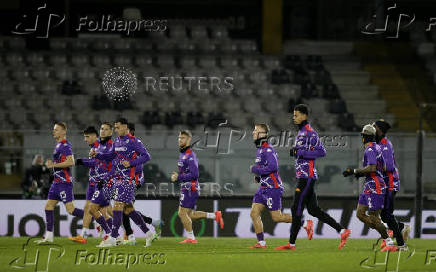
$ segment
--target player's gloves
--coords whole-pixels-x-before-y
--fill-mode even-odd
[[[290,150],[290,155],[291,159],[292,157],[297,158],[297,156],[298,148],[294,147],[293,146]]]
[[[349,176],[354,175],[354,169],[348,168],[344,171],[342,172],[344,173],[342,173],[344,177],[348,177]]]
[[[137,184],[136,185],[136,189],[138,190],[143,186],[139,183]]]
[[[77,159],[75,164],[78,165],[83,165],[83,160],[81,159]]]
[[[102,190],[105,183],[103,180],[101,180],[97,182],[97,186],[98,190]]]
[[[256,176],[255,175],[254,180],[255,182],[259,183],[260,181],[260,177]]]

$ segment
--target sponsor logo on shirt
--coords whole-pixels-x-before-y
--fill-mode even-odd
[[[127,147],[115,147],[115,151],[127,151]]]

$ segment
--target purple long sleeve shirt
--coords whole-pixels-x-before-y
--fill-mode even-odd
[[[185,148],[181,149],[179,156],[178,163],[178,181],[181,182],[181,190],[199,191],[199,185],[198,181],[199,173],[198,160],[195,153],[192,150],[190,146]]]
[[[89,185],[93,185],[101,180],[104,180],[112,168],[112,161],[108,161],[100,160],[96,158],[82,158],[82,161],[85,166],[89,168]],[[92,148],[98,153],[102,153],[111,149],[114,142],[110,139],[105,141],[98,140],[92,144]]]
[[[269,143],[265,142],[259,146],[257,150],[255,164],[251,168],[251,172],[259,176],[260,176],[260,186],[264,188],[279,188],[283,189],[283,184],[278,171],[278,156],[273,147]]]
[[[107,162],[112,160],[113,167],[111,171],[106,178],[115,177],[118,179],[125,181],[134,182],[135,180],[135,175],[137,166],[141,166],[147,162],[152,158],[141,141],[136,137],[129,134],[128,135],[122,136],[117,137],[112,147],[109,151],[105,152],[97,153],[96,158]],[[121,162],[125,160],[130,162],[130,167],[124,167]]]
[[[315,166],[315,159],[326,156],[326,151],[323,145],[318,136],[317,132],[311,127],[309,123],[305,122],[301,125],[296,138],[294,147],[297,148],[297,159],[295,160],[296,178],[305,178],[318,179],[318,175]]]
[[[381,148],[386,167],[386,171],[384,171],[385,176],[384,177],[385,182],[388,188],[388,190],[399,191],[400,187],[400,182],[398,168],[397,169],[394,153],[394,149],[392,144],[390,140],[385,137],[380,140],[379,145]]]

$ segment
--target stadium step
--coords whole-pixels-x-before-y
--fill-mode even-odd
[[[378,87],[380,96],[386,103],[386,110],[394,115],[396,121],[393,128],[403,131],[415,132],[418,128],[419,112],[417,105],[418,97],[414,94],[416,82],[412,77],[418,73],[416,67],[416,61],[408,47],[401,44],[392,44],[373,42],[357,42],[355,45],[355,53],[362,58],[364,64],[363,69],[369,73],[371,78],[370,82]],[[399,58],[403,63],[396,63],[391,60]],[[424,127],[428,129],[428,124],[424,121]]]

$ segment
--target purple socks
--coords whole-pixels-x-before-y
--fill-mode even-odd
[[[53,231],[54,223],[54,211],[52,210],[45,210],[46,218],[46,231],[52,232]]]
[[[260,233],[258,233],[256,234],[258,242],[259,241],[263,241],[264,239],[264,233],[262,232]]]
[[[115,238],[117,238],[119,235],[118,231],[121,225],[122,219],[123,211],[113,210],[113,221],[112,232],[111,236]]]
[[[112,218],[110,218],[106,220],[106,222],[109,228],[112,229],[113,222]]]
[[[72,213],[72,215],[78,217],[83,218],[84,213],[83,209],[79,209],[75,208]]]
[[[100,216],[100,217],[96,219],[96,221],[104,230],[106,234],[110,234],[111,232],[110,228],[107,223],[104,217],[102,216]]]
[[[148,228],[143,218],[138,212],[134,210],[129,215],[129,217],[133,220],[135,224],[139,226],[144,233],[147,233],[149,229]]]

